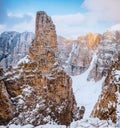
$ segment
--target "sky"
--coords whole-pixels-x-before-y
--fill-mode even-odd
[[[81,35],[84,35],[90,32],[97,33],[102,33],[112,26],[120,23],[120,14],[119,16],[120,8],[120,0],[0,0],[0,33],[1,33],[5,31],[15,31],[22,32],[27,31],[34,32],[35,30],[35,20],[36,12],[39,11],[45,11],[52,19],[56,27],[57,34],[68,38],[76,38]]]

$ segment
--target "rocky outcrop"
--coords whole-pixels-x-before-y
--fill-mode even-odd
[[[115,62],[117,60],[118,56],[120,53],[120,31],[109,31],[105,32],[102,36],[101,41],[100,39],[100,44],[98,48],[97,56],[97,60],[94,65],[93,68],[90,73],[88,77],[88,79],[94,78],[96,82],[97,81],[99,80],[104,76],[106,76],[106,74],[111,66],[113,62]]]
[[[0,126],[2,124],[6,124],[6,122],[10,121],[13,117],[14,110],[12,104],[8,93],[5,86],[4,81],[4,74],[3,76],[4,73],[2,68],[0,68]]]
[[[24,57],[28,54],[29,46],[30,45],[32,40],[34,36],[34,34],[30,32],[25,32],[21,33],[15,32],[5,32],[1,34],[0,37],[0,65],[5,69],[12,65],[12,66],[16,66],[19,60]]]
[[[29,56],[27,56],[21,60],[19,62],[17,67],[15,68],[10,67],[6,73],[5,74],[5,78],[4,82],[7,89],[12,102],[12,104],[15,108],[14,117],[10,122],[10,123],[21,124],[21,125],[28,124],[38,125],[40,124],[51,123],[55,122],[59,124],[69,125],[73,118],[77,118],[76,117],[75,113],[78,111],[76,105],[72,89],[72,82],[70,78],[64,71],[61,66],[61,64],[59,60],[57,54],[58,56],[57,41],[55,27],[50,17],[44,12],[37,12],[36,21],[36,25],[35,38],[32,42],[32,44],[29,49]]]
[[[78,39],[73,42],[72,49],[70,53],[68,58],[67,59],[66,63],[67,63],[65,67],[66,67],[66,71],[71,75],[78,75],[82,73],[87,70],[89,66],[91,61],[94,54],[97,51],[98,47],[99,43],[100,45],[101,35],[99,34],[95,34],[89,33],[85,36],[82,36],[78,37]]]
[[[102,91],[101,95],[99,97],[98,101],[95,106],[91,115],[91,116],[96,117],[97,117],[102,120],[109,120],[109,119],[113,121],[115,124],[117,121],[117,120],[120,116],[120,97],[119,99],[120,91],[120,55],[118,59],[116,62],[115,61],[109,70],[107,76],[105,80],[105,82],[102,88],[103,88]]]

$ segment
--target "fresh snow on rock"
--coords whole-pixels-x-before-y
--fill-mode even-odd
[[[73,43],[72,48],[72,49],[66,62],[67,63],[69,63],[70,60],[72,55],[76,50],[77,46],[77,43]]]
[[[85,112],[84,119],[76,121],[74,121],[71,123],[69,128],[88,128],[86,127],[93,128],[114,128],[117,126],[110,121],[100,120],[97,118],[89,118],[90,115],[96,103],[101,92],[102,84],[104,82],[105,78],[104,78],[98,82],[92,81],[87,81],[87,78],[89,73],[93,67],[93,65],[96,60],[96,55],[94,55],[90,65],[87,71],[80,75],[76,76],[72,76],[73,84],[73,89],[75,96],[77,104],[78,107],[85,106],[86,110]],[[10,124],[7,126],[0,126],[0,128],[66,128],[66,126],[64,125],[59,125],[52,123],[53,124],[48,124],[36,126],[36,127],[30,124],[24,125],[24,126],[12,124]],[[28,89],[24,88],[24,92],[27,93],[31,92],[31,88]],[[38,107],[39,109],[39,104],[37,104],[35,110],[32,111],[35,111]],[[20,104],[24,103],[23,102],[21,97],[21,99]],[[117,71],[115,72],[119,74],[119,71]],[[48,120],[48,118],[45,119]],[[118,97],[119,99],[119,96]],[[118,107],[119,109],[119,106]]]
[[[86,118],[88,119],[84,119],[77,121],[75,121],[70,124],[69,128],[114,128],[116,127],[115,124],[114,124],[110,121],[100,120],[97,118]],[[35,127],[29,124],[23,126],[12,124],[11,125],[5,126],[0,126],[0,128],[66,128],[66,126],[64,125],[50,124],[40,125]]]
[[[31,60],[29,60],[29,56],[27,55],[23,58],[17,63],[18,65],[22,63],[27,63]]]
[[[73,86],[73,90],[77,104],[78,107],[84,106],[86,110],[85,109],[85,113],[84,118],[88,118],[90,115],[97,101],[102,89],[102,83],[103,83],[105,78],[104,78],[101,80],[97,82],[93,81],[87,81],[87,79],[88,75],[92,68],[94,63],[96,60],[96,54],[95,56],[94,54],[93,59],[87,71],[84,73],[80,75],[76,76],[72,76]]]
[[[117,90],[116,96],[117,94],[117,103],[118,101],[117,108],[117,127],[119,128],[120,126],[120,94]]]

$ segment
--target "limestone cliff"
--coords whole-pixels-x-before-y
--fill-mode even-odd
[[[95,34],[89,33],[85,36],[81,36],[77,38],[79,39],[73,41],[72,45],[72,49],[70,53],[68,58],[67,59],[66,63],[67,63],[65,67],[66,67],[66,71],[71,75],[78,75],[82,73],[87,70],[89,66],[91,61],[94,54],[98,49],[98,45],[100,44],[101,36],[100,34]]]
[[[0,126],[2,124],[6,124],[6,122],[7,122],[11,119],[13,118],[13,113],[14,111],[10,98],[5,86],[4,79],[4,73],[2,68],[0,68]]]
[[[113,62],[115,62],[117,60],[118,56],[120,53],[120,31],[109,31],[105,32],[102,36],[101,41],[100,39],[100,44],[98,48],[97,55],[97,60],[94,65],[93,68],[90,73],[88,77],[88,79],[94,78],[96,82],[97,81],[100,80],[104,75],[105,77],[107,73]]]
[[[5,69],[12,65],[12,66],[16,66],[19,60],[24,57],[28,54],[29,47],[34,36],[34,34],[30,32],[26,32],[20,33],[13,31],[9,32],[3,32],[0,36],[0,65]]]
[[[100,96],[99,97],[98,101],[95,106],[91,115],[91,116],[96,117],[97,117],[102,120],[106,120],[110,119],[114,122],[116,123],[118,119],[120,116],[120,95],[119,97],[120,93],[120,56],[119,54],[118,60],[112,64],[112,65],[108,72],[107,76],[102,88],[102,92]]]
[[[41,12],[37,12],[36,21],[36,25],[35,38],[32,42],[32,44],[29,49],[29,55],[24,58],[19,62],[17,67],[15,68],[10,67],[6,73],[5,72],[5,77],[4,82],[10,97],[12,104],[15,108],[14,117],[10,122],[10,123],[21,124],[27,124],[29,123],[35,125],[44,124],[49,122],[50,123],[57,122],[55,123],[69,125],[72,120],[72,119],[76,117],[75,112],[77,112],[77,109],[72,89],[72,82],[70,78],[64,71],[61,66],[61,64],[57,56],[58,51],[57,46],[57,39],[56,34],[55,27],[50,17],[44,12],[39,11]]]
[[[74,44],[74,40],[70,40],[66,38],[61,36],[57,36],[58,52],[58,56],[61,61],[61,62],[64,68],[65,64],[66,66],[66,61],[69,57],[70,52],[71,53],[73,42]]]

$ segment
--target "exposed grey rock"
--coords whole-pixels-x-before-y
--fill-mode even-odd
[[[30,45],[32,40],[34,36],[34,34],[30,32],[25,32],[21,33],[15,32],[5,32],[1,34],[0,37],[0,65],[5,69],[9,67],[10,66],[16,66],[16,65],[20,59],[24,57],[28,54],[29,46]]]

